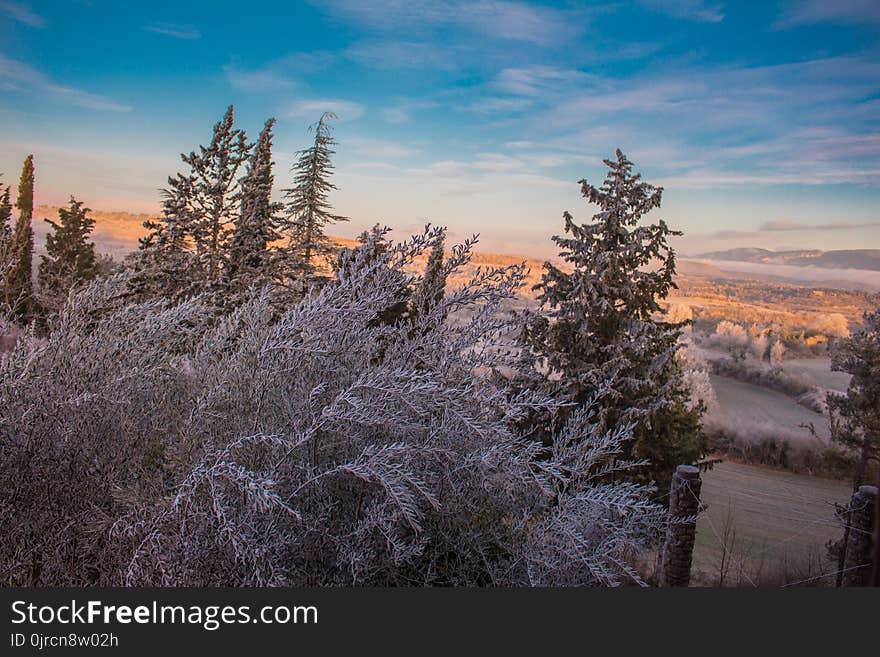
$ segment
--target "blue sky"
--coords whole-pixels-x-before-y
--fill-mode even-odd
[[[546,256],[554,252],[548,236],[560,230],[563,209],[584,220],[593,212],[579,196],[577,179],[601,180],[603,159],[622,147],[648,181],[665,186],[661,217],[688,233],[678,246],[685,253],[736,246],[847,248],[880,248],[880,4],[875,0],[750,2],[677,0],[593,3],[474,0],[335,0],[288,2],[57,0],[49,2],[0,0],[0,166],[5,182],[15,182],[22,158],[35,153],[39,203],[61,203],[72,193],[95,209],[154,210],[167,176],[180,169],[179,154],[209,140],[211,126],[233,102],[239,124],[255,137],[266,117],[276,116],[277,187],[284,187],[293,152],[308,144],[308,127],[325,109],[337,112],[337,209],[353,219],[337,233],[351,235],[378,221],[405,232],[428,221],[448,226],[453,236],[481,232],[483,249]]]

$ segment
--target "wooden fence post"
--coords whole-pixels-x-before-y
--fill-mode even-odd
[[[843,578],[843,586],[867,586],[871,575],[872,547],[873,527],[878,494],[878,488],[874,486],[862,486],[853,494],[850,505],[850,532]]]
[[[684,587],[689,586],[696,529],[696,521],[682,522],[684,518],[696,517],[699,512],[701,484],[700,471],[698,467],[687,465],[679,465],[672,479],[669,504],[670,522],[668,526],[664,548],[662,564],[661,585],[672,587]]]

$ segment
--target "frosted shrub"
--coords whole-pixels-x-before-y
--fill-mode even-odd
[[[609,474],[633,465],[618,458],[631,435],[629,425],[600,433],[594,410],[604,392],[570,418],[549,449],[516,433],[517,420],[536,409],[553,415],[561,403],[529,392],[511,393],[497,369],[516,366],[516,355],[501,347],[510,326],[498,306],[514,295],[523,277],[522,265],[480,271],[429,309],[396,322],[383,321],[383,312],[401,302],[419,282],[410,264],[443,237],[440,230],[428,230],[406,242],[378,250],[372,242],[343,256],[338,278],[279,316],[259,290],[232,313],[221,317],[195,299],[178,303],[124,304],[124,277],[93,284],[70,298],[43,343],[25,335],[0,363],[0,536],[0,572],[4,584],[65,585],[611,585],[638,580],[632,557],[657,539],[665,525],[661,510],[646,501],[649,489],[633,484],[609,483]],[[443,266],[449,275],[469,264],[472,241],[453,249]]]
[[[716,411],[718,407],[718,400],[710,376],[710,365],[690,340],[686,340],[682,346],[676,353],[676,359],[679,364],[685,385],[690,394],[688,403],[690,408],[694,408],[701,400],[705,405],[707,411]]]
[[[691,307],[682,303],[671,303],[666,312],[664,320],[669,323],[674,324],[679,324],[685,322],[689,322],[693,320],[693,311]]]
[[[773,365],[778,365],[782,363],[784,357],[785,351],[785,345],[780,341],[775,341],[770,350],[770,360]]]
[[[838,313],[819,314],[810,324],[808,328],[809,333],[815,335],[822,335],[834,338],[844,338],[849,337],[850,333],[847,320],[842,314]]]
[[[755,358],[759,360],[764,360],[770,346],[770,339],[765,333],[759,333],[759,334],[751,338],[750,347],[750,351]]]

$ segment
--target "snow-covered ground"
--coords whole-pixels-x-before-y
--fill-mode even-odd
[[[805,381],[817,386],[834,391],[845,392],[849,384],[851,375],[831,370],[831,363],[829,358],[804,358],[800,359],[783,360],[782,365],[784,370],[803,377]]]
[[[752,431],[757,439],[775,435],[779,438],[802,440],[806,442],[816,442],[810,431],[801,425],[812,424],[819,436],[826,440],[829,435],[828,421],[825,417],[800,405],[793,399],[780,392],[723,376],[713,375],[710,378],[718,400],[718,408],[711,412],[710,419],[717,422],[720,426],[745,437]]]

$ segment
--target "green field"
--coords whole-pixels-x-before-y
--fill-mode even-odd
[[[698,522],[692,582],[699,585],[717,585],[722,557],[725,552],[722,546],[727,543],[730,566],[724,581],[724,585],[777,585],[796,582],[833,571],[835,567],[827,558],[825,544],[829,539],[840,537],[842,531],[834,513],[833,502],[846,502],[852,488],[845,482],[789,473],[756,466],[725,462],[704,473],[701,499],[708,509]],[[829,577],[815,581],[827,584]]]

